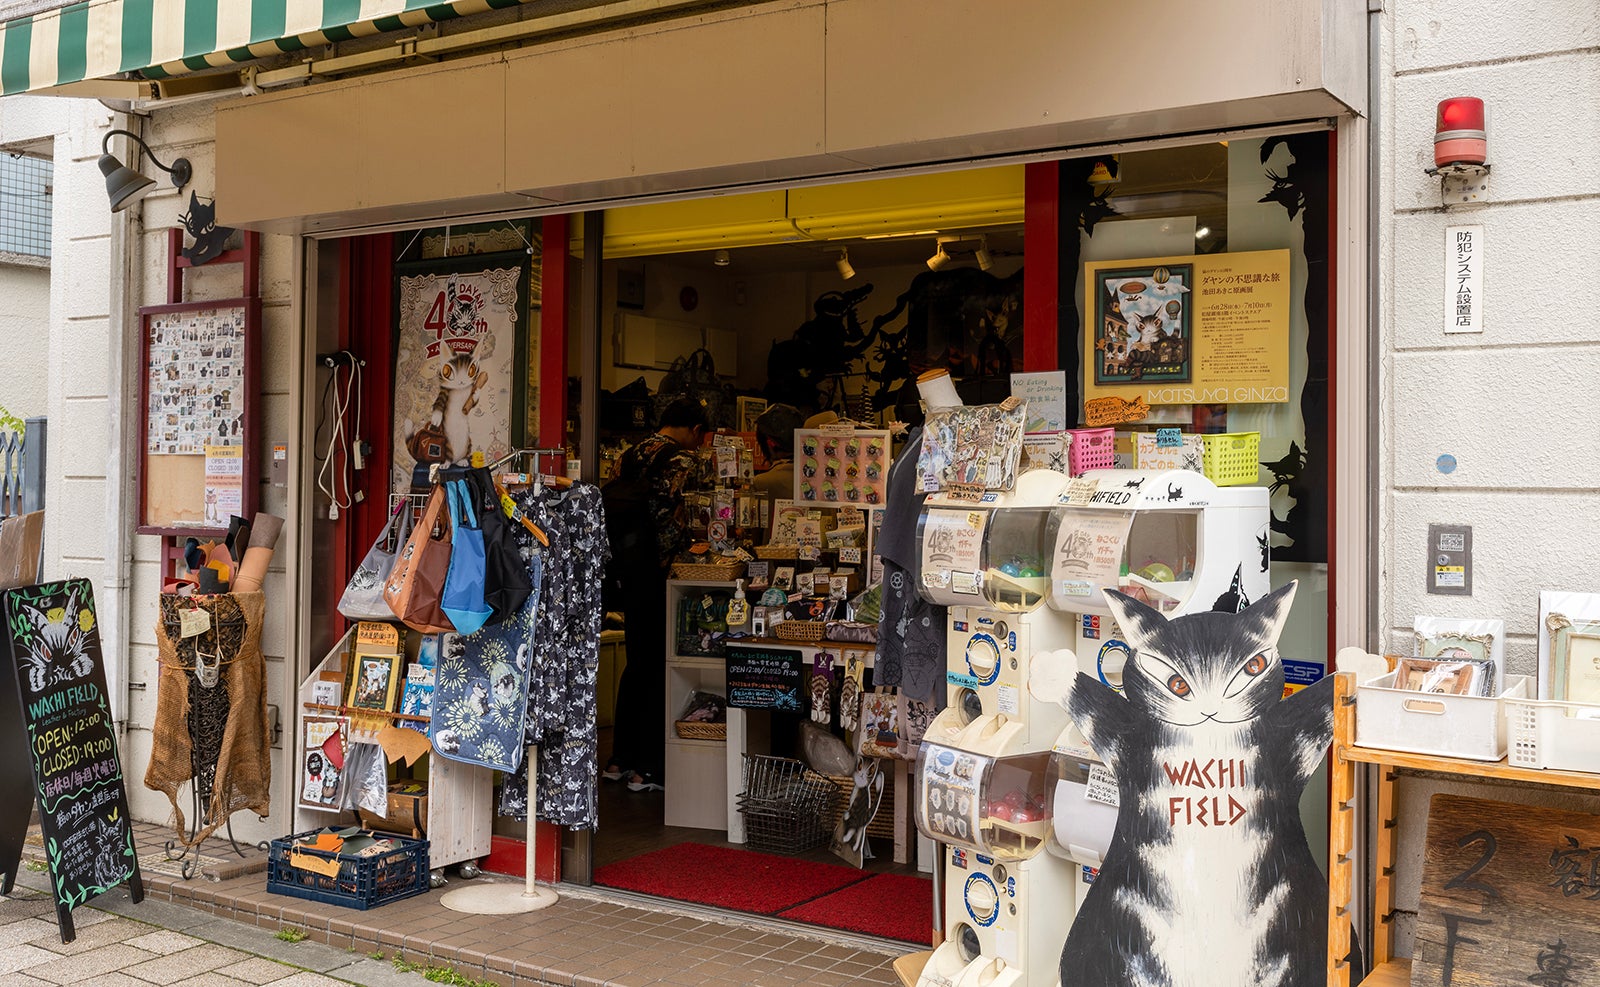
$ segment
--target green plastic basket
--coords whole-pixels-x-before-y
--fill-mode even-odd
[[[1204,445],[1203,474],[1219,486],[1256,484],[1259,479],[1259,432],[1243,432],[1241,433],[1203,434],[1202,439]]]

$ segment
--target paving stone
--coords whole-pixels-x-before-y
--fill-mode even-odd
[[[255,956],[236,964],[218,968],[215,973],[254,985],[268,984],[297,972],[295,968],[279,962],[259,956]]]
[[[300,971],[284,979],[274,982],[273,987],[347,987],[347,982],[308,971]]]
[[[23,943],[33,942],[47,935],[55,935],[59,942],[59,933],[55,923],[43,918],[31,917],[0,925],[0,950]]]
[[[130,945],[160,955],[168,955],[200,944],[203,940],[178,932],[163,929],[125,940]]]
[[[44,951],[51,961],[27,968],[29,975],[58,984],[97,984],[99,978],[114,971],[122,971],[153,958],[153,954],[119,943],[73,956],[62,956]],[[17,949],[34,949],[38,947],[26,946]]]
[[[60,958],[58,955],[30,944],[20,944],[6,948],[0,955],[0,973],[8,974],[31,968]]]
[[[213,944],[208,943],[123,968],[124,972],[148,982],[163,985],[178,983],[188,978],[248,959],[247,954]]]
[[[61,955],[78,955],[150,932],[151,928],[144,924],[120,918],[93,923],[86,927],[78,924],[74,915],[76,936],[70,944],[61,942],[59,932],[53,925],[32,942],[36,945]]]
[[[183,987],[247,987],[252,982],[227,977],[215,972],[208,972],[195,977],[188,978],[183,981]]]
[[[19,973],[0,974],[0,987],[53,987],[48,982]]]

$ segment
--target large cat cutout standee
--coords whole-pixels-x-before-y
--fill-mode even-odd
[[[1124,669],[1122,695],[1079,672],[1063,702],[1077,725],[1116,775],[1121,799],[1117,827],[1098,877],[1089,890],[1064,945],[1060,983],[1074,987],[1320,987],[1325,981],[1328,884],[1314,861],[1299,816],[1299,797],[1332,740],[1332,676],[1283,700],[1284,675],[1276,647],[1297,587],[1292,582],[1238,613],[1204,612],[1168,619],[1131,597],[1107,589],[1106,600],[1135,653]]]

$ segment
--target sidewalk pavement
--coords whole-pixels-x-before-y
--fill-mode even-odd
[[[464,987],[899,987],[892,960],[915,948],[687,906],[562,886],[560,901],[548,909],[520,915],[464,914],[441,905],[442,888],[365,911],[269,893],[265,875],[218,846],[209,846],[203,877],[190,881],[151,867],[144,872],[145,901],[134,906],[122,887],[73,912],[80,930],[76,943],[62,948],[48,898],[0,900],[0,984],[144,987],[152,983],[326,985],[352,983],[374,987],[419,987],[418,969],[434,980]],[[170,830],[135,822],[141,861],[158,858]],[[18,885],[48,893],[47,874],[23,870]],[[264,979],[251,981],[238,976],[253,957],[278,964],[252,966]],[[97,959],[53,967],[76,949]],[[159,930],[187,937],[153,939],[133,942]],[[304,940],[293,944],[274,937],[291,931]],[[13,961],[11,942],[28,947]],[[29,845],[24,853],[42,857],[42,848]],[[246,858],[260,858],[254,848],[245,848]],[[158,942],[173,950],[158,957]],[[474,882],[508,880],[486,876]]]
[[[153,985],[193,985],[197,987],[234,987],[271,984],[275,987],[339,987],[352,983],[368,987],[415,987],[428,982],[418,972],[400,972],[393,963],[311,941],[289,942],[275,938],[271,931],[176,904],[148,899],[134,906],[125,887],[118,888],[73,911],[77,935],[71,944],[62,944],[45,873],[23,871],[11,896],[0,897],[0,987],[149,987]]]

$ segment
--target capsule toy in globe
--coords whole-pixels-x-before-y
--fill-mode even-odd
[[[1147,565],[1139,571],[1139,575],[1152,582],[1170,582],[1175,581],[1176,575],[1168,565],[1158,562],[1154,562]]]

